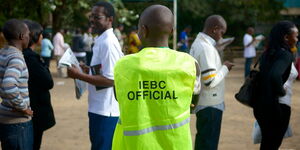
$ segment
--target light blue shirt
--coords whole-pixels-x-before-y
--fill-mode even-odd
[[[53,49],[54,48],[50,40],[46,38],[45,37],[42,41],[41,46],[41,56],[44,57],[51,57],[51,52]]]

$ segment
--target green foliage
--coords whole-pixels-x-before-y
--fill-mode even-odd
[[[0,0],[0,25],[1,27],[6,20],[13,18],[25,19],[30,19],[41,23],[45,27],[50,26],[54,29],[51,31],[55,32],[61,28],[75,29],[76,28],[84,28],[88,26],[88,15],[90,11],[92,6],[100,0]],[[117,18],[118,21],[127,25],[131,25],[131,22],[138,18],[134,11],[125,8],[121,0],[105,0],[112,2],[116,10]],[[52,15],[52,20],[50,19]]]
[[[178,31],[180,31],[187,25],[192,25],[193,29],[192,33],[196,33],[202,30],[205,20],[209,15],[218,14],[224,17],[227,22],[228,28],[226,36],[235,36],[237,40],[234,42],[238,43],[242,43],[238,40],[241,39],[245,31],[248,26],[255,26],[258,24],[270,24],[275,22],[281,19],[280,10],[283,10],[283,3],[276,0],[179,0],[178,3]]]

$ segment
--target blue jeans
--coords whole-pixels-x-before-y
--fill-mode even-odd
[[[246,58],[245,65],[245,77],[247,77],[250,73],[252,61],[253,58]]]
[[[218,149],[218,145],[221,128],[222,116],[223,112],[220,110],[215,108],[209,107],[206,108],[202,110],[201,110],[196,113],[197,118],[196,125],[197,131],[195,141],[195,150],[216,150]]]
[[[89,130],[91,145],[91,150],[111,150],[112,145],[112,141],[114,132],[118,119],[118,117],[109,117],[96,114],[88,112],[89,120]]]
[[[32,121],[29,121],[24,123],[10,124],[0,124],[0,136],[1,146],[2,150],[32,150],[33,148],[33,130]]]

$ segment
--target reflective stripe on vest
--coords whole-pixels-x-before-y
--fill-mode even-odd
[[[124,131],[124,135],[127,136],[133,136],[145,134],[151,132],[153,132],[159,130],[165,130],[174,129],[182,126],[190,122],[190,117],[180,122],[174,124],[166,125],[159,126],[155,126],[140,130],[132,131]]]

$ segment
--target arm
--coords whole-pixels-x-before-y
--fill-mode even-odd
[[[292,58],[291,54],[288,53],[290,52],[284,52],[280,54],[279,58],[275,61],[273,65],[270,69],[270,75],[271,83],[272,83],[276,93],[280,96],[284,96],[285,95],[285,91],[283,85],[284,84],[282,78],[282,76],[285,72],[287,68],[291,66]]]
[[[35,89],[41,88],[45,90],[49,90],[52,89],[54,84],[53,81],[52,77],[49,70],[45,67],[39,59],[38,57],[25,57],[25,59],[28,69],[30,82],[28,82],[29,86],[34,86]]]
[[[51,50],[55,49],[54,48],[54,47],[50,40],[48,40],[48,45]]]
[[[255,42],[255,38],[252,37],[252,39],[249,38],[251,37],[245,36],[244,35],[243,44],[245,48],[250,46]]]
[[[79,69],[74,66],[70,67],[69,67],[67,71],[68,71],[68,76],[74,79],[78,79],[89,83],[93,85],[100,86],[104,86],[109,87],[114,85],[114,81],[104,77],[105,76],[99,75],[90,75],[85,73],[81,73],[79,70]]]
[[[198,62],[195,59],[196,74],[196,78],[194,86],[194,91],[193,93],[191,107],[191,111],[193,111],[193,110],[198,103],[199,99],[200,90],[201,90],[200,74],[200,70]]]
[[[23,98],[20,93],[19,84],[20,77],[23,70],[23,66],[25,66],[25,62],[18,56],[13,56],[8,62],[6,70],[4,74],[2,83],[1,87],[4,94],[5,93],[6,100],[3,100],[3,103],[9,106],[10,106],[16,111],[23,113],[23,114],[32,115],[32,111],[30,110],[28,105],[23,99]]]
[[[91,75],[83,73],[82,73],[75,67],[68,68],[68,73],[69,77],[76,79],[82,80],[94,85],[99,86],[105,86],[109,87],[114,85],[113,76],[113,69],[118,57],[112,54],[113,48],[114,47],[112,43],[103,43],[99,49],[100,50],[96,50],[94,53],[96,59],[100,60],[99,63],[100,63],[102,67],[101,70],[102,74],[100,75]]]
[[[215,60],[217,56],[215,55],[213,50],[206,49],[208,50],[202,50],[202,52],[199,56],[199,62],[201,70],[201,80],[204,84],[205,86],[209,88],[213,88],[219,84],[225,77],[228,73],[230,68],[229,69],[226,65],[222,65],[222,67],[218,69],[214,61]]]

